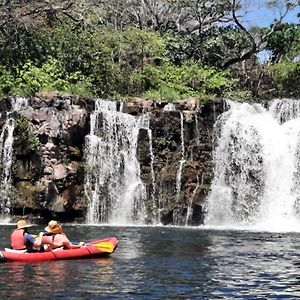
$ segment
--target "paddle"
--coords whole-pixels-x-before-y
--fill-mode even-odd
[[[113,253],[115,249],[115,247],[112,243],[103,241],[104,242],[100,242],[93,244],[95,243],[87,243],[84,245],[91,246],[92,246],[96,247],[102,251],[108,253]]]

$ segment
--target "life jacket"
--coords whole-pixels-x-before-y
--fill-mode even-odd
[[[18,250],[22,250],[27,248],[25,243],[24,236],[24,229],[15,229],[12,234],[11,237],[11,245],[12,249]]]

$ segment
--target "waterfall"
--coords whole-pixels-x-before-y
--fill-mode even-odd
[[[201,134],[199,128],[199,123],[197,114],[195,114],[195,124],[196,138],[195,136],[196,144],[198,145],[200,144],[201,136]]]
[[[5,214],[10,213],[11,184],[11,174],[12,156],[12,152],[14,124],[14,118],[8,117],[2,129],[0,137],[0,160],[3,167],[1,171],[0,193],[1,203],[1,212]]]
[[[138,135],[141,124],[141,119],[122,112],[118,110],[117,102],[101,100],[96,100],[96,106],[95,110],[91,115],[91,125],[90,134],[86,137],[85,156],[86,165],[85,190],[89,203],[87,218],[87,223],[105,223],[116,224],[143,223],[145,212],[144,202],[145,196],[145,188],[140,178],[140,173],[139,164],[136,156]]]
[[[12,100],[12,107],[11,111],[7,113],[5,122],[2,128],[0,136],[0,160],[2,168],[0,172],[0,196],[1,202],[0,207],[1,213],[6,214],[10,213],[11,199],[11,192],[12,188],[11,181],[11,171],[13,155],[13,142],[14,140],[13,135],[15,124],[15,120],[13,114],[14,112],[19,111],[27,107],[27,99],[19,97],[17,97]]]
[[[176,178],[176,183],[177,199],[179,200],[181,189],[181,180],[183,164],[185,163],[185,158],[184,160],[185,154],[184,135],[184,117],[182,112],[180,112],[181,122],[181,158],[179,163],[179,167]]]
[[[193,212],[192,204],[196,194],[199,187],[199,183],[198,183],[193,191],[193,192],[189,200],[188,206],[187,209],[185,224],[186,227],[191,220]]]
[[[160,207],[161,209],[160,199],[158,199],[158,203],[156,204],[155,196],[156,194],[156,182],[154,168],[154,159],[153,146],[152,131],[150,128],[150,124],[151,114],[147,113],[143,115],[141,123],[141,127],[147,131],[147,133],[149,141],[150,164],[151,175],[152,181],[152,189],[150,195],[150,196],[152,203],[152,211],[156,214],[155,219],[157,220],[154,220],[157,224],[160,223]]]
[[[147,130],[149,141],[149,148],[151,161],[150,163],[152,182],[152,188],[151,197],[153,204],[155,203],[156,187],[155,175],[154,170],[154,156],[153,149],[152,132],[150,128],[147,129]],[[159,222],[160,218],[160,201],[158,204],[157,212],[158,210],[157,217],[157,222]]]
[[[184,135],[184,116],[182,112],[180,112],[181,124],[181,158],[179,162],[179,167],[176,176],[176,186],[177,202],[179,202],[181,193],[181,182],[182,172],[183,166],[185,162],[185,154]],[[175,210],[173,213],[173,222],[178,225],[182,223],[182,217],[179,211]]]
[[[176,108],[174,104],[173,103],[169,103],[165,105],[163,109],[165,111],[172,111],[176,110]]]
[[[214,161],[215,167],[213,180],[207,206],[207,213],[204,224],[211,226],[239,226],[254,227],[269,230],[292,230],[300,225],[300,157],[300,101],[288,99],[271,101],[268,109],[259,104],[252,104],[229,102],[230,109],[221,115],[216,124],[217,145],[214,151]]]

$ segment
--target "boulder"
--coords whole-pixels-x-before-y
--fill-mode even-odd
[[[56,180],[64,179],[67,175],[67,169],[65,165],[61,164],[58,164],[53,166],[53,179]]]

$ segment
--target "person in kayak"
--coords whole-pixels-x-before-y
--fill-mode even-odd
[[[79,244],[73,244],[68,238],[64,232],[61,226],[57,221],[53,220],[51,220],[45,228],[45,232],[43,232],[42,243],[45,244],[49,245],[51,249],[62,247],[69,249],[71,249],[80,248],[84,246],[84,242],[80,242]]]
[[[11,248],[15,250],[26,250],[29,252],[31,252],[40,248],[42,243],[42,233],[39,234],[39,239],[37,239],[31,235],[28,231],[28,228],[32,227],[33,225],[27,223],[27,221],[23,219],[22,219],[17,222],[17,228],[12,232],[11,237]]]

